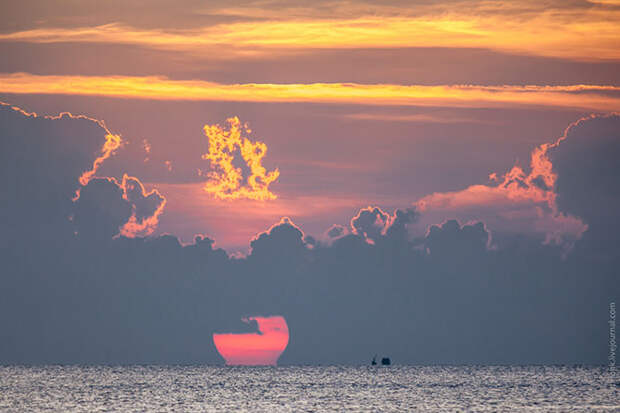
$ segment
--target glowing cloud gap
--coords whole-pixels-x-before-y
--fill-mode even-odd
[[[202,156],[204,160],[209,160],[214,171],[207,173],[210,180],[205,183],[204,190],[218,199],[237,199],[270,200],[277,199],[276,195],[269,190],[269,185],[275,181],[279,175],[278,168],[268,173],[261,163],[267,152],[267,145],[261,141],[251,142],[248,138],[242,137],[241,122],[236,116],[226,120],[229,124],[229,130],[225,130],[218,124],[204,126],[204,132],[209,141],[209,151]],[[233,164],[236,149],[239,150],[244,161],[250,170],[246,185],[242,185],[243,177],[241,168],[236,168]],[[244,124],[246,133],[251,133],[250,129]]]
[[[103,96],[146,99],[204,101],[287,102],[307,102],[368,105],[441,106],[472,108],[538,106],[569,108],[603,111],[620,111],[620,87],[608,85],[581,85],[553,86],[537,85],[517,86],[437,85],[433,86],[415,85],[336,83],[290,84],[225,84],[196,80],[171,80],[164,77],[86,76],[42,76],[22,73],[0,75],[0,92],[20,94],[57,94]]]
[[[276,365],[279,357],[286,348],[289,340],[289,330],[285,319],[281,316],[261,317],[258,316],[241,319],[248,324],[252,320],[257,322],[259,333],[230,334],[213,334],[213,340],[217,350],[226,361],[226,365]]]

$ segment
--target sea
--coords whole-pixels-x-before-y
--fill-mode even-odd
[[[339,412],[344,411],[367,412],[409,411],[430,412],[498,412],[506,411],[527,412],[620,411],[620,381],[605,367],[569,366],[332,366],[233,367],[214,366],[8,366],[0,367],[0,412],[218,412],[222,411],[257,412]]]

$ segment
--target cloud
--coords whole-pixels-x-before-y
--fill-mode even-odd
[[[120,229],[120,234],[127,237],[134,237],[139,234],[144,235],[151,235],[158,226],[160,216],[163,212],[167,200],[155,189],[147,192],[141,182],[137,178],[129,176],[125,174],[120,185],[123,190],[123,198],[131,204],[132,210],[131,215],[127,221]]]
[[[462,123],[476,123],[480,124],[492,122],[474,118],[472,117],[459,117],[430,114],[401,114],[379,113],[351,113],[343,116],[353,120],[372,121],[399,122],[416,123],[437,123],[441,124]]]
[[[452,259],[458,256],[471,258],[476,257],[485,252],[490,243],[490,236],[483,223],[479,222],[471,224],[462,225],[455,220],[449,220],[439,225],[432,225],[429,229],[424,241],[424,245],[430,255],[436,257],[448,256]]]
[[[35,75],[26,73],[0,74],[0,92],[20,94],[61,94],[166,100],[258,102],[312,102],[316,103],[400,106],[442,106],[464,108],[492,108],[549,107],[603,111],[616,111],[620,109],[619,87],[611,85],[512,85],[492,86],[470,85],[415,85],[336,83],[278,84],[269,83],[225,84],[196,80],[172,80],[164,77],[98,76],[71,76]]]
[[[599,252],[614,247],[619,238],[620,228],[618,227],[616,213],[620,208],[620,197],[617,192],[618,176],[617,165],[620,158],[620,114],[610,114],[583,118],[571,125],[557,144],[549,147],[547,155],[552,165],[552,170],[555,175],[554,188],[556,195],[556,203],[558,210],[569,216],[577,216],[589,226],[586,236],[605,241],[596,245]]]
[[[495,172],[489,178],[496,183],[475,185],[460,191],[431,194],[420,199],[414,204],[423,213],[435,217],[439,215],[457,217],[462,220],[481,219],[494,231],[528,234],[539,234],[543,236],[543,243],[559,245],[569,251],[588,229],[591,222],[603,216],[602,210],[610,211],[609,206],[617,199],[609,189],[615,176],[612,172],[613,155],[604,155],[618,152],[616,148],[618,124],[618,115],[591,115],[579,119],[568,126],[561,137],[553,142],[540,145],[531,152],[529,171],[517,164],[500,178]],[[609,182],[597,193],[592,192],[598,187],[595,183],[605,181]],[[593,158],[603,160],[601,168],[595,168],[592,163]],[[585,209],[599,206],[597,212],[589,214]],[[578,200],[585,208],[570,208]],[[608,199],[603,207],[601,199]]]
[[[212,15],[225,16],[233,20],[209,26],[188,28],[183,26],[166,29],[161,26],[141,28],[130,25],[144,20],[133,18],[126,24],[108,24],[67,28],[55,27],[39,27],[26,30],[2,33],[0,41],[46,43],[57,43],[61,42],[127,44],[226,59],[235,56],[251,56],[259,58],[264,55],[316,49],[434,47],[485,48],[505,52],[583,60],[612,60],[618,58],[618,36],[616,28],[620,16],[617,8],[605,2],[592,5],[557,3],[553,5],[528,1],[512,2],[490,2],[467,1],[458,4],[437,2],[403,6],[392,4],[375,4],[348,2],[344,5],[329,3],[319,7],[282,5],[267,7],[261,3],[260,8],[253,4],[236,7],[212,5]],[[126,21],[128,16],[122,15],[108,21]],[[201,8],[197,13],[205,20],[205,11]]]
[[[267,147],[265,143],[259,141],[253,142],[242,136],[242,129],[240,121],[237,117],[228,118],[229,128],[227,131],[217,124],[204,126],[204,132],[209,142],[209,151],[203,155],[203,159],[210,161],[212,170],[207,175],[211,179],[205,183],[204,190],[219,199],[237,199],[272,200],[278,197],[269,190],[269,185],[278,179],[279,173],[278,169],[268,172],[262,164],[263,159],[267,152]],[[238,154],[234,151],[238,151],[249,170],[249,175],[244,179],[242,168],[234,166],[235,157]],[[243,128],[247,134],[252,133],[246,124]]]
[[[96,158],[90,170],[86,171],[80,176],[79,181],[82,186],[87,185],[90,180],[95,176],[95,174],[104,161],[114,154],[114,153],[121,145],[122,140],[120,136],[108,133],[106,136],[106,140],[101,149],[101,155]]]
[[[306,249],[306,244],[304,241],[304,232],[287,217],[283,217],[279,222],[267,230],[259,234],[250,241],[251,251],[251,256],[255,257],[267,255],[282,256],[283,251],[288,251],[295,254]]]
[[[9,191],[5,196],[8,214],[0,218],[7,229],[13,227],[20,237],[28,238],[43,231],[50,237],[55,233],[63,233],[70,238],[75,230],[80,237],[108,239],[120,233],[125,236],[149,235],[157,226],[165,204],[165,198],[156,190],[147,192],[138,178],[124,175],[120,182],[115,177],[95,176],[103,163],[115,154],[122,144],[121,135],[113,134],[102,121],[85,116],[62,113],[57,116],[42,116],[2,103],[0,109],[2,119],[4,166],[3,177],[18,177],[13,184],[7,183]],[[25,213],[25,207],[40,211],[18,225],[11,224],[11,217]],[[16,154],[24,154],[18,162],[9,158]],[[28,190],[17,190],[16,185],[22,186]]]
[[[360,210],[355,217],[352,218],[350,222],[352,233],[364,238],[368,243],[373,244],[385,238],[394,238],[400,241],[407,241],[408,233],[406,226],[417,221],[419,214],[414,208],[409,208],[405,210],[397,209],[392,216],[382,210],[378,207],[368,207]]]
[[[401,364],[601,364],[607,359],[605,323],[593,323],[617,293],[617,238],[605,238],[606,232],[588,231],[567,255],[553,244],[528,236],[530,227],[512,237],[512,245],[489,248],[491,234],[487,219],[520,224],[518,213],[542,210],[542,220],[557,229],[555,219],[574,217],[580,224],[598,216],[616,218],[619,193],[615,180],[618,120],[615,116],[586,118],[571,126],[561,140],[534,149],[529,170],[515,166],[494,183],[430,198],[425,210],[400,208],[390,214],[376,205],[361,209],[351,220],[351,234],[338,226],[331,242],[315,242],[291,219],[283,218],[251,240],[251,254],[233,257],[216,248],[213,239],[201,235],[185,246],[173,235],[128,238],[119,234],[132,215],[137,225],[144,224],[166,202],[157,191],[147,191],[137,178],[91,177],[77,201],[70,201],[81,174],[92,166],[106,140],[106,131],[95,122],[66,115],[52,120],[0,105],[2,203],[0,222],[2,233],[0,288],[0,364],[93,363],[110,364],[195,363],[214,364],[222,361],[213,343],[213,333],[232,330],[242,317],[254,314],[281,315],[289,327],[289,343],[279,362],[286,364],[364,364],[377,352],[385,353]],[[433,211],[446,215],[468,207],[482,217],[478,220],[438,219],[420,237],[410,233],[411,227],[424,224]],[[563,242],[572,231],[560,230]],[[592,186],[580,196],[584,181]],[[538,234],[554,236],[549,227]],[[73,223],[66,219],[73,209]]]
[[[77,235],[81,238],[91,239],[110,240],[114,236],[118,234],[121,227],[129,220],[132,215],[132,207],[123,196],[123,189],[113,180],[105,178],[92,178],[80,192],[80,197],[76,200],[72,220],[77,229]]]
[[[72,211],[71,199],[79,185],[78,179],[83,171],[90,169],[95,155],[106,141],[109,132],[101,122],[91,118],[64,113],[57,116],[41,116],[4,103],[0,103],[0,123],[2,131],[0,142],[0,177],[4,190],[0,192],[0,201],[3,205],[0,221],[7,239],[18,240],[27,240],[34,235],[45,239],[72,236],[73,229],[68,219]]]
[[[107,199],[116,202],[116,192],[120,193],[121,197],[131,209],[131,214],[119,223],[111,225],[111,234],[106,231],[92,231],[106,238],[119,234],[126,237],[134,237],[138,235],[152,235],[159,223],[159,218],[164,210],[166,199],[155,189],[147,192],[138,178],[124,174],[120,183],[113,177],[100,178],[100,182],[107,181],[107,185],[111,185],[117,187],[113,194]],[[121,144],[120,136],[108,134],[100,155],[93,163],[92,169],[83,173],[78,180],[83,187],[88,187],[98,169],[104,161],[114,154]],[[91,208],[101,205],[107,205],[105,197],[97,200],[96,204],[89,203]],[[82,187],[79,187],[71,201],[76,202],[80,200]],[[91,216],[91,220],[101,220],[96,216]],[[111,190],[107,191],[112,194]]]
[[[106,159],[110,158],[121,145],[122,141],[120,136],[109,133],[105,135],[105,141],[100,151],[100,155],[94,160],[91,169],[88,170],[82,173],[78,180],[81,186],[86,186],[95,175],[97,171]],[[72,199],[74,201],[79,200],[81,188],[77,188],[75,195]]]
[[[149,161],[152,147],[150,143],[147,139],[143,139],[142,144],[143,142],[143,147],[145,155],[144,161],[145,163]]]
[[[343,225],[334,224],[326,231],[326,235],[331,239],[338,238],[346,234],[348,232],[347,231],[346,227],[342,226]]]
[[[385,232],[386,238],[400,241],[405,241],[409,238],[407,226],[418,221],[420,214],[415,208],[408,208],[406,209],[397,209],[391,218],[390,223]]]
[[[390,221],[390,216],[377,207],[366,207],[368,208],[361,209],[356,216],[352,218],[350,223],[353,233],[354,233],[366,239],[372,243],[376,242],[386,231]]]

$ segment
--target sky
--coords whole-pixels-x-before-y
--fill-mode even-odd
[[[607,308],[618,296],[620,171],[620,2],[614,0],[422,1],[152,1],[32,0],[0,3],[0,123],[1,233],[0,363],[277,363],[363,363],[382,352],[403,363],[606,363]]]

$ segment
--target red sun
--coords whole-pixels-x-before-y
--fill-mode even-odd
[[[219,353],[225,360],[227,365],[276,365],[279,357],[286,348],[289,338],[289,330],[285,319],[281,316],[277,316],[261,317],[257,316],[241,319],[245,322],[252,320],[257,321],[259,333],[248,333],[236,334],[232,333],[218,334],[213,334],[214,343]]]

